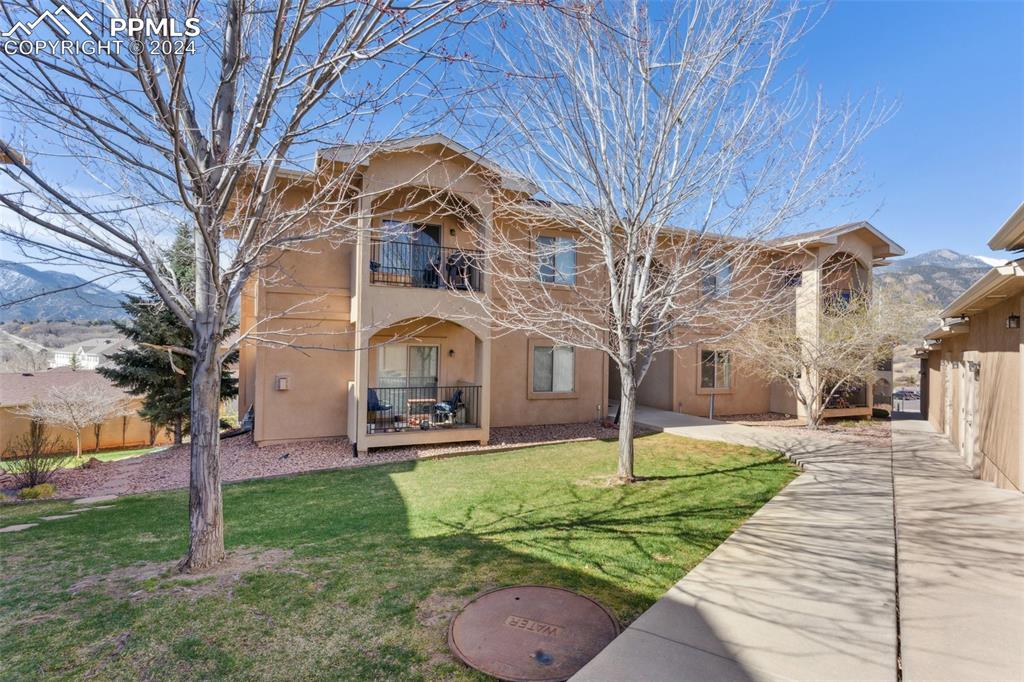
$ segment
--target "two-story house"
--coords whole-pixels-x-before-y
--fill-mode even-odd
[[[362,450],[386,446],[465,441],[487,442],[491,427],[585,422],[606,415],[609,399],[616,400],[616,381],[607,357],[597,351],[561,346],[529,333],[495,333],[474,306],[486,305],[486,297],[459,296],[459,290],[489,293],[488,277],[476,264],[479,231],[493,223],[503,230],[522,230],[545,260],[536,270],[539,283],[560,286],[560,295],[579,296],[568,273],[587,265],[573,249],[571,232],[515,224],[515,218],[495,214],[496,192],[505,200],[529,200],[537,188],[445,137],[431,136],[399,142],[360,162],[358,214],[366,223],[355,240],[330,240],[282,254],[251,281],[242,300],[241,329],[250,329],[260,320],[261,343],[245,343],[240,352],[240,411],[255,409],[255,442],[346,436]],[[640,389],[640,403],[706,416],[713,396],[717,415],[775,411],[797,414],[799,406],[786,389],[731,370],[727,350],[697,346],[659,356]],[[818,276],[832,260],[843,257],[856,263],[843,287],[870,287],[870,269],[903,249],[865,222],[780,239],[765,248],[788,250],[800,264],[792,282],[798,302],[797,326],[813,335],[823,300],[837,293]],[[353,162],[353,149],[342,146],[321,150],[315,172],[290,178],[291,201],[301,203],[305,181],[313,192],[315,173]],[[834,415],[862,415],[871,413],[870,387],[834,406]]]

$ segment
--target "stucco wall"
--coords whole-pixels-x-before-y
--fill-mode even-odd
[[[666,410],[674,410],[674,355],[672,351],[664,351],[655,355],[644,379],[639,386],[637,392],[637,397],[639,404]]]
[[[99,449],[107,449],[129,447],[144,447],[149,445],[150,424],[137,415],[128,416],[126,424],[120,417],[106,421],[101,428]],[[14,441],[28,434],[31,421],[14,413],[11,408],[3,407],[0,411],[0,454],[5,453]],[[73,431],[49,426],[47,436],[63,439],[66,448],[73,451],[75,446],[75,435]],[[97,446],[93,427],[88,427],[82,434],[82,442],[83,452],[93,451]],[[163,431],[158,431],[155,443],[160,444],[171,442],[170,435]]]
[[[529,370],[530,338],[524,334],[510,334],[492,339],[492,378],[491,425],[495,427],[580,422],[597,420],[599,405],[602,410],[606,408],[607,374],[606,356],[596,351],[577,349],[575,359],[575,374],[576,391],[574,397],[564,397],[554,394],[545,397],[531,396]]]
[[[712,392],[714,396],[714,413],[717,417],[741,414],[764,413],[770,410],[770,388],[766,382],[754,376],[752,371],[741,362],[734,361],[732,372],[732,383],[729,389],[718,389],[713,391],[699,388],[699,360],[700,346],[682,349],[676,352],[675,373],[676,389],[675,394],[676,410],[680,412],[708,417]]]

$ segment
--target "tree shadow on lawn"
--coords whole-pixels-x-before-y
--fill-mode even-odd
[[[229,552],[271,548],[288,552],[285,558],[213,586],[199,576],[194,587],[168,576],[90,585],[71,594],[68,588],[91,575],[103,575],[134,562],[173,561],[184,551],[187,510],[182,492],[121,498],[114,509],[88,513],[17,534],[4,570],[25,578],[5,587],[0,657],[9,673],[28,677],[77,676],[184,678],[207,677],[326,677],[352,679],[477,679],[481,676],[456,662],[446,649],[448,620],[476,593],[499,586],[524,583],[560,586],[592,597],[612,610],[624,625],[633,620],[772,495],[781,482],[776,458],[706,473],[656,476],[639,485],[603,489],[544,474],[545,457],[534,452],[517,462],[506,453],[470,470],[457,464],[466,459],[411,462],[225,486],[225,519]],[[703,477],[722,476],[719,487],[698,483]],[[32,652],[50,652],[42,661]]]

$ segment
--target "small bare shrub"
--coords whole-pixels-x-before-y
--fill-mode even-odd
[[[55,454],[67,450],[63,440],[58,437],[49,436],[45,424],[34,420],[30,427],[29,433],[13,441],[4,454],[8,470],[15,478],[19,488],[31,488],[48,482],[56,471],[69,463],[71,457]]]

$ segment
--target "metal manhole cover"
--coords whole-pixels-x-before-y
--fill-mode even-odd
[[[494,677],[512,682],[553,682],[567,679],[579,670],[619,634],[619,626],[612,613],[591,599],[562,588],[527,585],[495,589],[477,596],[452,620],[448,635],[449,645],[454,654],[468,665]]]

